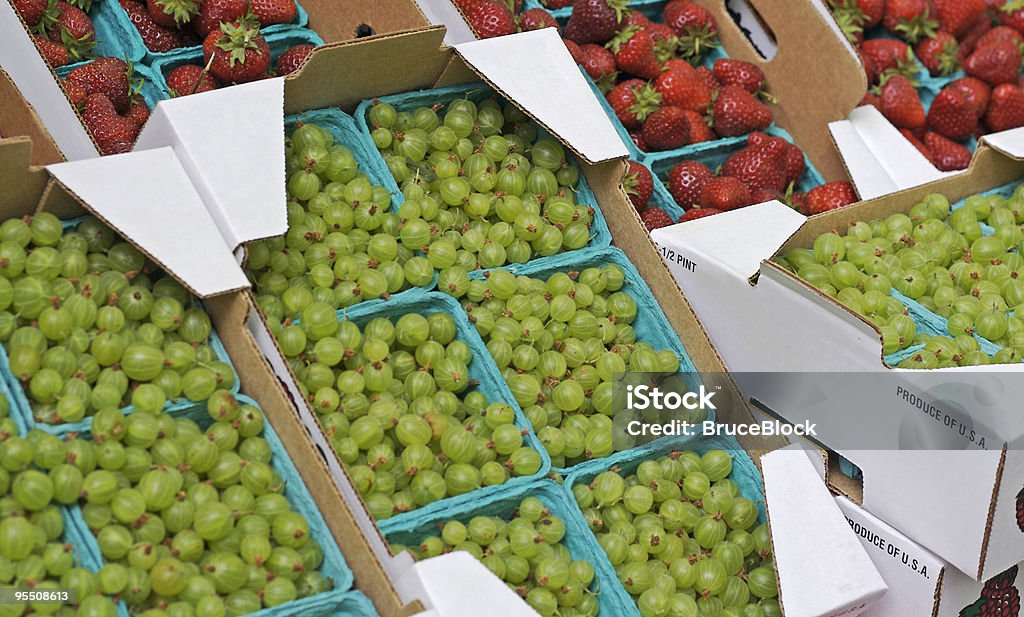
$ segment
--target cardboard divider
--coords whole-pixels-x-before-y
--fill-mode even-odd
[[[374,34],[379,36],[430,27],[430,23],[417,4],[411,0],[345,0],[342,8],[336,0],[299,0],[310,18],[307,27],[318,33],[328,43],[348,41],[357,38],[357,28],[364,24],[371,27]]]
[[[31,105],[22,95],[6,71],[0,68],[0,140],[18,137],[29,137],[32,150],[30,160],[32,165],[43,165],[63,161],[64,157]]]

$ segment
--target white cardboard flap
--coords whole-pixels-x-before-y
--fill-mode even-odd
[[[446,27],[444,41],[447,45],[452,46],[476,40],[476,37],[466,21],[458,10],[450,0],[416,0],[418,6],[430,22],[435,25],[442,25]]]
[[[981,139],[992,147],[1014,158],[1024,158],[1024,127],[1020,127],[986,135]]]
[[[78,197],[84,205],[138,247],[197,296],[206,297],[249,287],[249,283],[221,236],[202,199],[171,147],[52,165],[47,168],[54,177]]]
[[[136,151],[168,146],[173,148],[205,202],[229,249],[234,249],[246,242],[282,234],[287,230],[286,205],[287,201],[284,150],[283,101],[283,78],[263,80],[204,93],[200,96],[187,96],[161,101],[140,134],[135,147]]]
[[[441,615],[447,617],[539,617],[538,613],[471,554],[464,551],[453,552],[417,562],[415,567],[429,598],[430,605]]]
[[[840,152],[849,175],[861,198],[867,200],[898,191],[899,187],[889,173],[876,158],[855,127],[849,120],[830,122],[829,127],[833,140]]]
[[[27,101],[31,104],[56,143],[68,160],[76,160],[100,156],[97,149],[49,68],[28,35],[22,22],[9,2],[0,2],[0,65],[9,75]]]
[[[513,35],[464,43],[455,47],[460,56],[489,82],[566,144],[571,144],[577,153],[589,162],[597,163],[628,156],[628,151],[560,38],[556,29],[547,28]]]
[[[776,200],[654,230],[650,235],[657,246],[683,247],[695,253],[713,256],[722,266],[746,280],[759,272],[762,260],[776,252],[801,226],[807,218]]]
[[[800,445],[796,445],[767,454],[761,458],[766,500],[772,533],[775,564],[781,587],[781,602],[788,617],[822,617],[858,615],[884,595],[888,588],[839,509],[834,499]]]

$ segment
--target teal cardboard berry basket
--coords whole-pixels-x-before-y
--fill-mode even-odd
[[[455,520],[466,523],[475,516],[487,516],[510,520],[521,501],[527,497],[537,497],[552,514],[560,518],[565,524],[565,534],[562,541],[573,559],[586,561],[594,568],[595,576],[590,590],[597,594],[599,605],[599,617],[618,617],[629,614],[632,601],[619,582],[602,550],[586,526],[578,509],[565,495],[561,487],[549,480],[541,480],[512,490],[508,490],[447,511],[408,519],[402,525],[393,527],[384,532],[387,542],[409,546],[418,546],[426,537],[439,536],[443,525],[449,521]]]
[[[138,65],[145,58],[146,50],[140,40],[136,40],[139,34],[117,0],[94,0],[87,13],[94,25],[96,44],[92,51],[98,57],[112,57],[121,58]],[[68,71],[86,64],[87,60],[80,62],[74,62],[57,69],[58,75],[62,69]]]
[[[164,99],[172,97],[166,82],[166,75],[176,67],[187,64],[205,65],[202,48],[197,46],[170,51],[149,60],[155,75],[155,82],[159,94],[159,98]],[[271,69],[273,70],[279,58],[286,50],[295,45],[306,44],[317,46],[325,44],[323,39],[313,31],[305,28],[290,27],[272,32],[265,31],[265,37],[271,52]]]
[[[303,516],[309,525],[311,539],[319,543],[323,553],[323,561],[318,571],[334,582],[334,589],[252,613],[255,617],[279,617],[302,614],[311,617],[333,617],[346,606],[358,606],[357,601],[349,597],[354,577],[323,516],[291,459],[285,447],[269,422],[264,420],[263,432],[259,435],[267,441],[272,453],[271,467],[284,481],[283,493],[293,510]],[[81,541],[86,550],[97,558],[101,568],[104,561],[103,556],[95,536],[82,519],[79,511],[80,530],[84,532]],[[214,423],[203,404],[198,404],[177,416],[191,420],[204,430]],[[260,407],[255,401],[243,395],[236,395],[239,404]]]
[[[356,110],[354,117],[360,130],[366,137],[368,143],[373,144],[367,116],[375,100],[392,105],[399,111],[411,111],[419,107],[428,107],[438,104],[446,104],[459,99],[468,99],[476,103],[499,95],[489,86],[481,82],[477,83],[385,96],[372,100],[363,101]],[[575,189],[577,204],[588,205],[594,209],[594,217],[590,232],[590,240],[585,248],[602,248],[611,245],[611,235],[603,214],[598,206],[596,197],[581,173]],[[383,185],[392,192],[394,204],[401,205],[405,200],[405,196],[389,171]],[[538,138],[554,138],[538,125]],[[378,150],[376,156],[386,170],[387,166]],[[574,252],[566,250],[565,254]]]
[[[384,532],[402,525],[409,519],[428,516],[473,503],[480,499],[527,484],[546,475],[550,468],[550,458],[529,424],[490,357],[483,342],[456,301],[450,297],[440,293],[411,290],[382,303],[366,303],[338,311],[338,319],[351,321],[362,328],[371,319],[382,317],[394,321],[403,315],[412,313],[426,316],[438,312],[445,313],[453,317],[456,327],[456,338],[469,346],[473,358],[469,366],[470,378],[476,382],[473,388],[486,396],[489,402],[503,402],[515,409],[515,425],[524,432],[523,444],[539,453],[541,464],[537,472],[529,475],[509,478],[504,484],[485,486],[465,494],[448,497],[407,512],[378,520],[377,525]],[[466,390],[459,394],[467,394],[470,390]]]

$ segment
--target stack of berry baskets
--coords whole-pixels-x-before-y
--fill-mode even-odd
[[[239,384],[232,362],[198,300],[97,219],[84,217],[61,222],[53,216],[42,212],[25,221],[13,218],[0,225],[0,235],[17,236],[31,229],[34,239],[42,243],[33,252],[57,254],[57,259],[66,259],[65,272],[77,271],[87,259],[106,259],[112,267],[111,274],[92,277],[76,290],[63,277],[52,281],[71,288],[60,305],[41,309],[33,323],[12,317],[10,335],[0,347],[0,367],[11,393],[11,407],[25,427],[61,436],[89,430],[94,412],[105,407],[118,407],[128,415],[140,405],[148,411],[174,412],[187,409],[219,387],[238,392]],[[83,300],[95,289],[102,289],[111,298],[102,308]],[[127,316],[139,321],[129,343],[122,332]],[[147,279],[144,285],[130,285],[140,273]],[[67,255],[58,255],[51,242],[66,249]],[[33,279],[14,277],[15,287]],[[163,344],[172,335],[177,341]]]
[[[1024,126],[1024,90],[1020,87],[1021,67],[1021,47],[1024,42],[1024,9],[1007,0],[987,4],[982,0],[940,0],[932,5],[922,0],[889,4],[859,0],[849,2],[827,1],[834,17],[864,61],[869,88],[863,104],[875,105],[888,120],[941,171],[965,170],[981,135]]]

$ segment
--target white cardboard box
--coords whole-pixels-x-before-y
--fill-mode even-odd
[[[932,190],[961,197],[993,188],[1024,175],[1017,156],[1024,148],[1007,154],[984,144],[969,174],[958,174],[941,182],[807,220],[776,201],[654,231],[651,235],[746,396],[792,422],[817,422],[817,439],[863,469],[863,504],[978,581],[1024,559],[1024,534],[1015,521],[1015,503],[1024,481],[1024,454],[1018,448],[1024,438],[1024,415],[1013,413],[1024,399],[1024,365],[929,371],[892,370],[882,363],[880,333],[870,324],[768,260],[795,234],[846,226],[858,218],[858,212],[904,211]],[[784,378],[763,371],[794,373]],[[1013,373],[1013,379],[998,379],[999,373]],[[821,373],[839,373],[838,378],[823,378]],[[936,399],[948,402],[947,406],[928,404]]]

